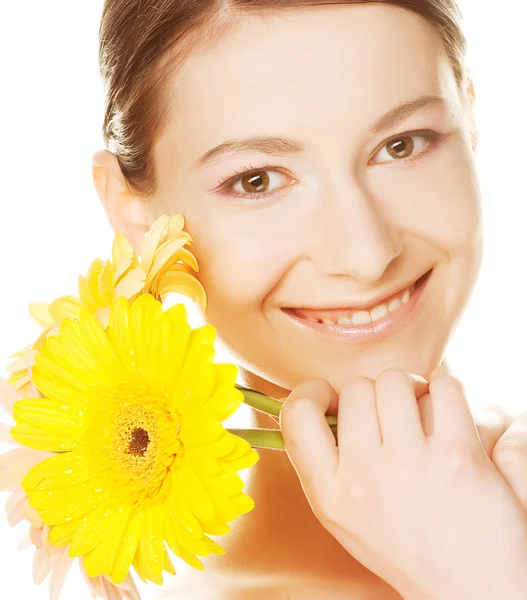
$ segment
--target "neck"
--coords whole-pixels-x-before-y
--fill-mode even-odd
[[[252,467],[248,475],[245,491],[255,502],[255,508],[234,523],[232,532],[221,541],[226,551],[219,566],[222,571],[240,572],[244,576],[261,577],[269,580],[270,577],[332,579],[357,578],[358,574],[369,573],[364,567],[349,555],[323,527],[313,514],[294,469],[285,451],[260,449],[260,461]],[[242,384],[275,398],[284,399],[289,395],[288,391],[241,369]],[[247,426],[270,429],[280,429],[277,420],[257,411],[252,411],[252,422]]]

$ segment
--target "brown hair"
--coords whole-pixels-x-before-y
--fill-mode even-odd
[[[376,2],[398,6],[422,16],[433,25],[440,35],[453,68],[459,90],[463,93],[467,77],[465,66],[466,40],[461,28],[461,14],[455,0],[151,0],[144,2],[137,0],[105,0],[99,34],[99,59],[101,74],[105,87],[106,106],[103,127],[104,140],[110,150],[115,153],[129,187],[135,194],[146,197],[155,195],[156,179],[152,149],[157,136],[166,122],[169,106],[166,83],[168,71],[175,68],[190,54],[192,48],[208,40],[221,37],[235,17],[252,12],[259,13],[319,6],[357,4]]]

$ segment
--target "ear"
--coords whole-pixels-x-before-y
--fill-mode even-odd
[[[111,226],[114,231],[123,233],[130,242],[135,250],[139,252],[143,242],[145,234],[149,228],[147,215],[148,211],[148,200],[130,192],[116,156],[107,149],[95,151],[92,161],[92,172],[95,188],[106,213]]]
[[[469,71],[469,73],[466,91],[466,98],[465,102],[467,115],[472,143],[472,147],[475,154],[478,146],[478,133],[475,118],[475,108],[476,94],[473,79]]]

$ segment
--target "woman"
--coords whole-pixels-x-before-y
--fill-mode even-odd
[[[138,249],[145,232],[160,214],[184,214],[209,302],[206,317],[239,363],[244,384],[278,398],[289,398],[281,417],[288,453],[261,452],[261,460],[252,470],[247,490],[257,505],[223,542],[227,553],[207,563],[207,573],[180,575],[157,597],[222,598],[442,598],[522,598],[527,549],[525,516],[489,460],[485,464],[475,445],[476,433],[459,385],[439,369],[448,341],[473,290],[481,259],[480,199],[474,163],[477,136],[473,116],[474,93],[464,62],[465,43],[453,0],[316,2],[307,0],[153,1],[107,0],[102,18],[100,57],[107,93],[104,133],[109,149],[94,154],[94,182],[113,228],[123,232]],[[397,503],[381,506],[381,491],[390,490],[392,470],[384,463],[384,477],[368,480],[368,459],[380,427],[371,409],[383,402],[385,423],[401,424],[394,448],[409,450],[409,439],[417,440],[416,411],[419,406],[424,430],[427,410],[434,410],[433,427],[452,433],[471,461],[466,495],[456,496],[459,471],[439,485],[441,459],[421,464],[438,476],[421,489],[416,478],[398,489]],[[419,532],[425,522],[410,512],[406,530],[389,532],[388,525],[399,518],[413,490],[436,490],[439,511],[452,498],[454,510],[436,521],[457,531],[485,493],[476,526],[486,523],[484,547],[471,528],[442,540],[433,553]],[[339,404],[339,445],[364,458],[354,494],[323,477],[331,470],[336,450],[320,421],[327,409],[336,413]],[[361,489],[378,509],[365,514],[362,533],[343,508],[356,500]],[[257,413],[255,426],[278,427]],[[379,531],[374,531],[375,517],[386,517]],[[495,514],[507,514],[507,523],[496,523]],[[478,584],[469,573],[479,563]],[[418,548],[424,556],[401,556]],[[427,506],[423,495],[412,509]],[[415,452],[401,458],[406,468]],[[497,552],[500,530],[504,547]],[[442,529],[430,533],[436,542]]]

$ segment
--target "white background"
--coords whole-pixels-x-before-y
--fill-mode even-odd
[[[6,2],[0,20],[1,93],[0,104],[2,122],[0,232],[0,365],[4,365],[8,354],[32,341],[38,331],[25,309],[30,301],[48,301],[66,293],[76,293],[76,279],[96,256],[110,257],[112,235],[91,180],[91,155],[103,145],[100,130],[104,110],[97,61],[97,36],[102,1],[74,2],[64,0],[44,1]],[[466,386],[472,410],[491,404],[501,404],[515,413],[527,410],[527,394],[524,386],[527,328],[525,316],[525,243],[527,234],[526,145],[525,21],[518,12],[524,4],[518,0],[465,0],[460,3],[465,16],[465,29],[470,45],[469,57],[477,94],[477,116],[480,138],[478,161],[484,205],[486,248],[479,284],[448,352],[449,363]],[[36,589],[31,581],[31,551],[13,552],[25,526],[8,529],[0,506],[0,598],[47,598],[47,582]],[[63,598],[79,600],[87,599],[76,570],[66,586]]]

